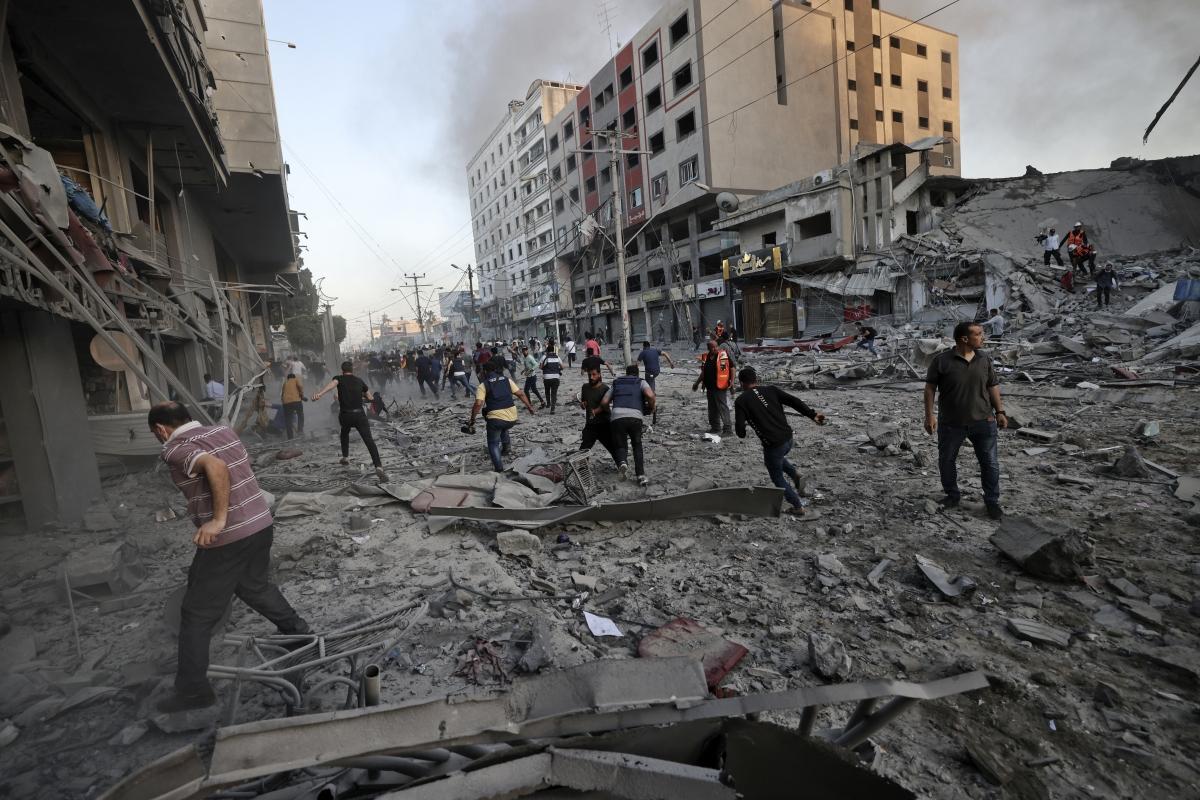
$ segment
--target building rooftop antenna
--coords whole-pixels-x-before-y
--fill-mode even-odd
[[[597,16],[601,29],[605,34],[608,40],[610,47],[610,57],[614,56],[615,52],[615,44],[612,35],[612,28],[611,19],[613,8],[613,0],[597,0]]]

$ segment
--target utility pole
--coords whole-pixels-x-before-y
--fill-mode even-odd
[[[473,269],[471,264],[468,264],[467,271],[471,312],[472,327],[474,332],[474,340],[479,341],[478,319],[473,284]]]
[[[368,313],[369,327],[369,333],[371,345],[373,346],[375,339],[373,331],[373,320],[372,313],[369,309]]]
[[[424,344],[426,338],[425,327],[425,322],[421,307],[420,292],[420,288],[429,288],[425,285],[419,283],[419,279],[424,278],[424,274],[418,275],[411,274],[403,276],[406,280],[411,279],[413,282],[413,288],[416,300],[416,310],[422,345]]]

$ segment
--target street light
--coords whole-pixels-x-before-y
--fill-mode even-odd
[[[268,38],[267,41],[269,42],[278,43],[286,45],[290,49],[297,49],[297,45],[293,42],[285,40],[274,39]]]

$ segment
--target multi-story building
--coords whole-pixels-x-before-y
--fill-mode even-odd
[[[715,197],[725,191],[745,199],[851,161],[857,146],[909,141],[928,134],[944,137],[929,168],[933,175],[958,173],[957,37],[882,11],[875,0],[843,0],[814,4],[797,0],[745,0],[731,5],[720,0],[669,0],[546,126],[549,156],[554,229],[564,273],[570,273],[572,310],[578,330],[603,330],[612,341],[620,332],[614,238],[610,230],[594,235],[581,224],[586,215],[607,226],[612,216],[613,181],[622,183],[630,317],[634,338],[668,339],[687,336],[691,328],[740,317],[740,299],[721,278],[726,257],[772,244],[762,241],[741,244],[735,232],[714,229],[720,216]],[[889,241],[893,232],[879,229],[880,218],[870,214],[855,223],[866,227],[859,241]],[[620,131],[623,153],[615,171],[605,150],[611,137],[595,136],[593,131]],[[917,167],[918,157],[901,155],[910,170]]]
[[[545,125],[582,89],[579,85],[535,79],[523,100],[510,100],[506,113],[468,164],[467,171],[478,273],[481,335],[507,337],[531,328],[533,302],[547,275],[553,276],[554,242],[546,153],[549,145]]]
[[[205,372],[246,387],[275,353],[268,329],[283,322],[270,298],[282,282],[297,286],[294,217],[289,210],[260,0],[181,0],[169,3],[120,0],[99,4],[18,3],[0,4],[0,173],[20,178],[21,190],[3,192],[4,222],[0,226],[0,359],[6,379],[0,385],[0,523],[79,523],[90,503],[101,499],[100,474],[105,467],[126,468],[161,449],[145,425],[147,407],[171,396],[187,403],[198,420],[220,415],[202,403]]]

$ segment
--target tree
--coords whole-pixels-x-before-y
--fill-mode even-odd
[[[323,349],[323,340],[320,318],[314,314],[302,314],[289,317],[285,321],[285,330],[288,340],[294,348],[320,353]]]
[[[344,341],[347,335],[347,323],[345,318],[335,314],[332,318],[335,340],[338,344]]]

